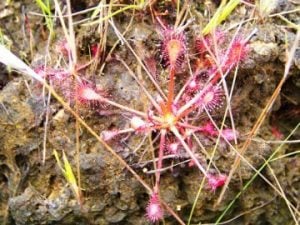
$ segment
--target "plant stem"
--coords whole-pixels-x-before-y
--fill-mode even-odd
[[[156,181],[154,189],[154,192],[157,193],[159,192],[159,185],[161,172],[162,166],[162,161],[163,161],[165,145],[166,131],[167,130],[163,129],[161,131],[159,152],[157,165],[156,170],[155,177],[156,175]]]
[[[178,139],[186,151],[197,166],[206,178],[208,176],[207,172],[204,168],[200,163],[198,159],[197,159],[195,155],[186,143],[183,138],[178,131],[178,129],[177,128],[173,126],[173,127],[170,128],[170,129],[172,132]]]
[[[148,116],[147,114],[133,109],[120,104],[110,100],[106,98],[101,97],[101,98],[100,102],[101,101],[108,104],[116,107],[125,111],[135,114],[144,118],[147,118]]]
[[[169,79],[168,90],[167,103],[166,108],[167,112],[171,112],[172,110],[172,104],[174,96],[175,82],[175,72],[174,68],[171,68],[169,74]]]

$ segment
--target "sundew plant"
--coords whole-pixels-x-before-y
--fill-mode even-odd
[[[145,210],[146,216],[153,223],[163,218],[164,211],[159,198],[161,174],[165,167],[170,166],[170,159],[187,164],[187,169],[196,167],[207,181],[209,190],[214,192],[225,183],[227,175],[223,173],[213,164],[213,157],[209,157],[197,135],[199,135],[215,142],[222,141],[229,144],[233,141],[238,139],[238,131],[230,127],[230,124],[218,124],[213,118],[212,113],[217,113],[220,108],[230,104],[229,93],[224,91],[223,85],[226,84],[226,79],[239,63],[247,57],[248,50],[246,38],[237,32],[233,35],[221,30],[217,30],[206,36],[186,34],[185,29],[192,25],[192,20],[177,27],[156,15],[155,19],[158,42],[157,50],[159,57],[152,55],[147,60],[141,61],[146,70],[145,74],[156,89],[155,93],[148,91],[124,59],[117,55],[113,56],[115,60],[119,61],[135,80],[146,96],[149,102],[148,107],[144,112],[118,103],[114,96],[113,91],[97,87],[95,83],[88,79],[89,75],[85,74],[85,69],[99,59],[100,45],[91,46],[91,61],[83,65],[78,62],[73,65],[73,69],[59,66],[55,68],[51,66],[40,65],[33,68],[39,81],[46,81],[67,102],[72,106],[81,107],[96,111],[119,109],[127,116],[130,127],[126,128],[122,127],[99,131],[101,139],[106,142],[118,142],[121,137],[129,134],[143,136],[152,135],[157,140],[154,144],[154,159],[155,183],[151,190],[149,202]],[[74,57],[76,50],[72,50],[71,43],[65,39],[56,42],[57,51],[70,66],[75,62]],[[111,24],[121,41],[124,38],[111,21]],[[166,76],[167,80],[163,85],[159,76]]]

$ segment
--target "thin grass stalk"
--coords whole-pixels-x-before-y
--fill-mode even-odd
[[[223,212],[219,217],[215,223],[215,225],[221,224],[220,223],[221,221],[234,204],[236,201],[241,195],[251,184],[261,172],[271,161],[275,156],[281,149],[283,147],[284,143],[282,143],[271,155],[265,162],[255,173],[249,181],[244,185],[242,189],[229,204]],[[287,140],[297,131],[300,126],[300,122],[291,132],[285,140]]]
[[[247,139],[243,145],[240,151],[240,155],[244,155],[244,154],[248,148],[251,143],[252,139],[258,131],[268,113],[279,94],[282,87],[285,82],[289,72],[291,65],[300,37],[300,29],[297,33],[295,40],[291,49],[288,55],[288,59],[286,64],[285,66],[285,70],[283,76],[281,80],[277,86],[274,92],[267,103],[256,122],[251,130]],[[239,155],[237,155],[234,162],[231,170],[225,183],[223,187],[220,195],[215,205],[215,206],[219,205],[222,200],[226,190],[232,177],[234,173],[238,167],[241,159]]]

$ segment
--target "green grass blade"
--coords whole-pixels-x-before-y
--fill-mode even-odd
[[[137,9],[135,10],[143,9],[143,8],[145,4],[144,0],[140,0],[142,1],[138,1],[137,4],[128,5],[114,12],[113,12],[106,16],[98,19],[96,18],[99,13],[101,8],[101,4],[98,5],[98,6],[92,14],[91,19],[92,21],[85,24],[83,25],[86,26],[90,26],[95,25],[99,23],[109,19],[125,11],[132,9]]]
[[[58,154],[56,150],[54,150],[53,153],[57,162],[58,165],[62,172],[65,173],[64,169],[59,158]]]
[[[58,154],[56,150],[54,150],[53,153],[55,157],[59,167],[61,170],[65,178],[71,187],[79,204],[81,204],[81,192],[77,184],[77,181],[72,169],[71,165],[68,160],[64,152],[63,153],[63,162],[60,160]],[[63,166],[62,164],[63,163]]]
[[[41,10],[47,14],[48,15],[50,15],[51,14],[50,5],[49,1],[46,1],[46,5],[42,0],[36,0],[37,5],[41,8]]]
[[[45,2],[42,1],[44,0],[36,0],[36,3],[41,10],[45,18],[46,24],[47,27],[50,33],[51,38],[54,33],[54,24],[52,16],[51,7],[49,0],[45,0]]]
[[[206,25],[202,31],[202,34],[205,35],[209,33],[213,30],[224,20],[225,20],[236,7],[240,2],[240,0],[230,0],[225,6],[225,1],[223,1],[214,15],[207,25]]]

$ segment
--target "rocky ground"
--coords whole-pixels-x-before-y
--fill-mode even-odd
[[[77,163],[76,154],[76,120],[52,97],[47,105],[48,94],[37,83],[0,65],[0,220],[1,224],[17,225],[66,224],[147,224],[145,209],[149,197],[147,191],[96,139],[83,128],[79,129],[81,185],[84,200],[82,206],[79,206],[53,155],[53,150],[60,152],[64,151],[75,171]],[[238,146],[241,146],[283,75],[286,60],[287,46],[291,47],[297,31],[280,18],[271,14],[299,9],[298,1],[278,1],[277,5],[269,12],[254,10],[252,6],[241,3],[219,28],[223,30],[230,29],[229,34],[233,34],[240,21],[245,20],[240,32],[244,35],[249,35],[255,28],[259,29],[249,42],[250,52],[238,70],[232,105],[236,126],[240,134]],[[36,67],[42,64],[45,56],[50,57],[49,63],[53,66],[60,60],[56,44],[64,38],[59,20],[55,21],[55,36],[48,46],[48,31],[43,18],[31,12],[42,12],[33,1],[16,1],[0,2],[0,24],[2,41],[11,46],[11,50],[31,66]],[[280,93],[257,135],[245,153],[245,158],[256,168],[260,167],[279,145],[265,140],[283,140],[299,122],[300,81],[299,77],[300,61],[300,50],[298,47],[288,77]],[[86,78],[94,81],[96,85],[107,90],[113,98],[124,105],[141,110],[146,109],[148,103],[139,87],[120,63],[112,58],[119,56],[138,74],[143,75],[142,69],[126,46],[119,43],[113,48],[118,39],[112,28],[108,26],[105,49],[99,64],[83,70]],[[284,199],[260,178],[256,178],[225,216],[224,221],[240,216],[226,224],[267,224],[278,225],[295,223]],[[184,165],[163,173],[161,183],[161,197],[186,223],[202,178],[197,169]],[[140,55],[153,57],[159,61],[157,50],[159,39],[157,24],[153,23],[150,10],[148,6],[143,10],[136,10],[134,18],[131,9],[114,17],[114,22],[121,31],[127,30],[125,36]],[[207,223],[214,223],[222,212],[243,186],[255,173],[243,160],[232,180],[220,205],[213,206],[219,195],[219,189],[214,193],[208,190],[203,190],[197,203],[192,220],[192,224]],[[261,173],[276,186],[275,174],[287,198],[295,208],[299,220],[300,179],[300,160],[296,153],[274,161]],[[143,137],[136,135],[110,143],[113,148],[149,184],[153,183],[153,176],[145,173],[145,168],[151,171],[151,166],[140,162],[150,158],[149,147],[145,143],[137,152],[133,152],[135,146],[139,144]],[[79,109],[79,113],[92,128],[99,133],[103,130],[128,126],[127,116],[110,107],[99,110],[84,107]],[[192,46],[193,38],[200,33],[201,25],[208,23],[209,11],[212,15],[216,10],[218,1],[193,1],[189,4],[187,16],[194,19],[186,30],[189,46]],[[89,61],[89,47],[98,42],[101,35],[95,26],[79,26],[75,26],[78,61],[83,64]],[[220,145],[215,156],[215,162],[219,169],[227,174],[230,170],[236,154],[227,147]],[[152,5],[159,12],[166,12],[162,17],[172,25],[176,17],[176,8],[171,1],[158,1]],[[77,12],[96,5],[98,1],[88,0],[72,1],[72,12]],[[278,153],[282,155],[300,150],[298,144],[284,144]],[[285,13],[284,18],[299,25],[300,12]],[[166,212],[164,224],[177,224],[176,220]],[[153,94],[154,90],[149,80],[144,78],[144,85]],[[44,143],[47,150],[45,163],[41,162]],[[74,21],[80,21],[91,14],[74,16]],[[217,122],[222,120],[222,107],[215,116]],[[158,77],[161,87],[167,83],[166,77]],[[290,138],[295,140],[300,138],[299,131]],[[233,75],[227,81],[233,83]],[[213,146],[206,151],[212,152]],[[47,129],[45,138],[45,122]]]

